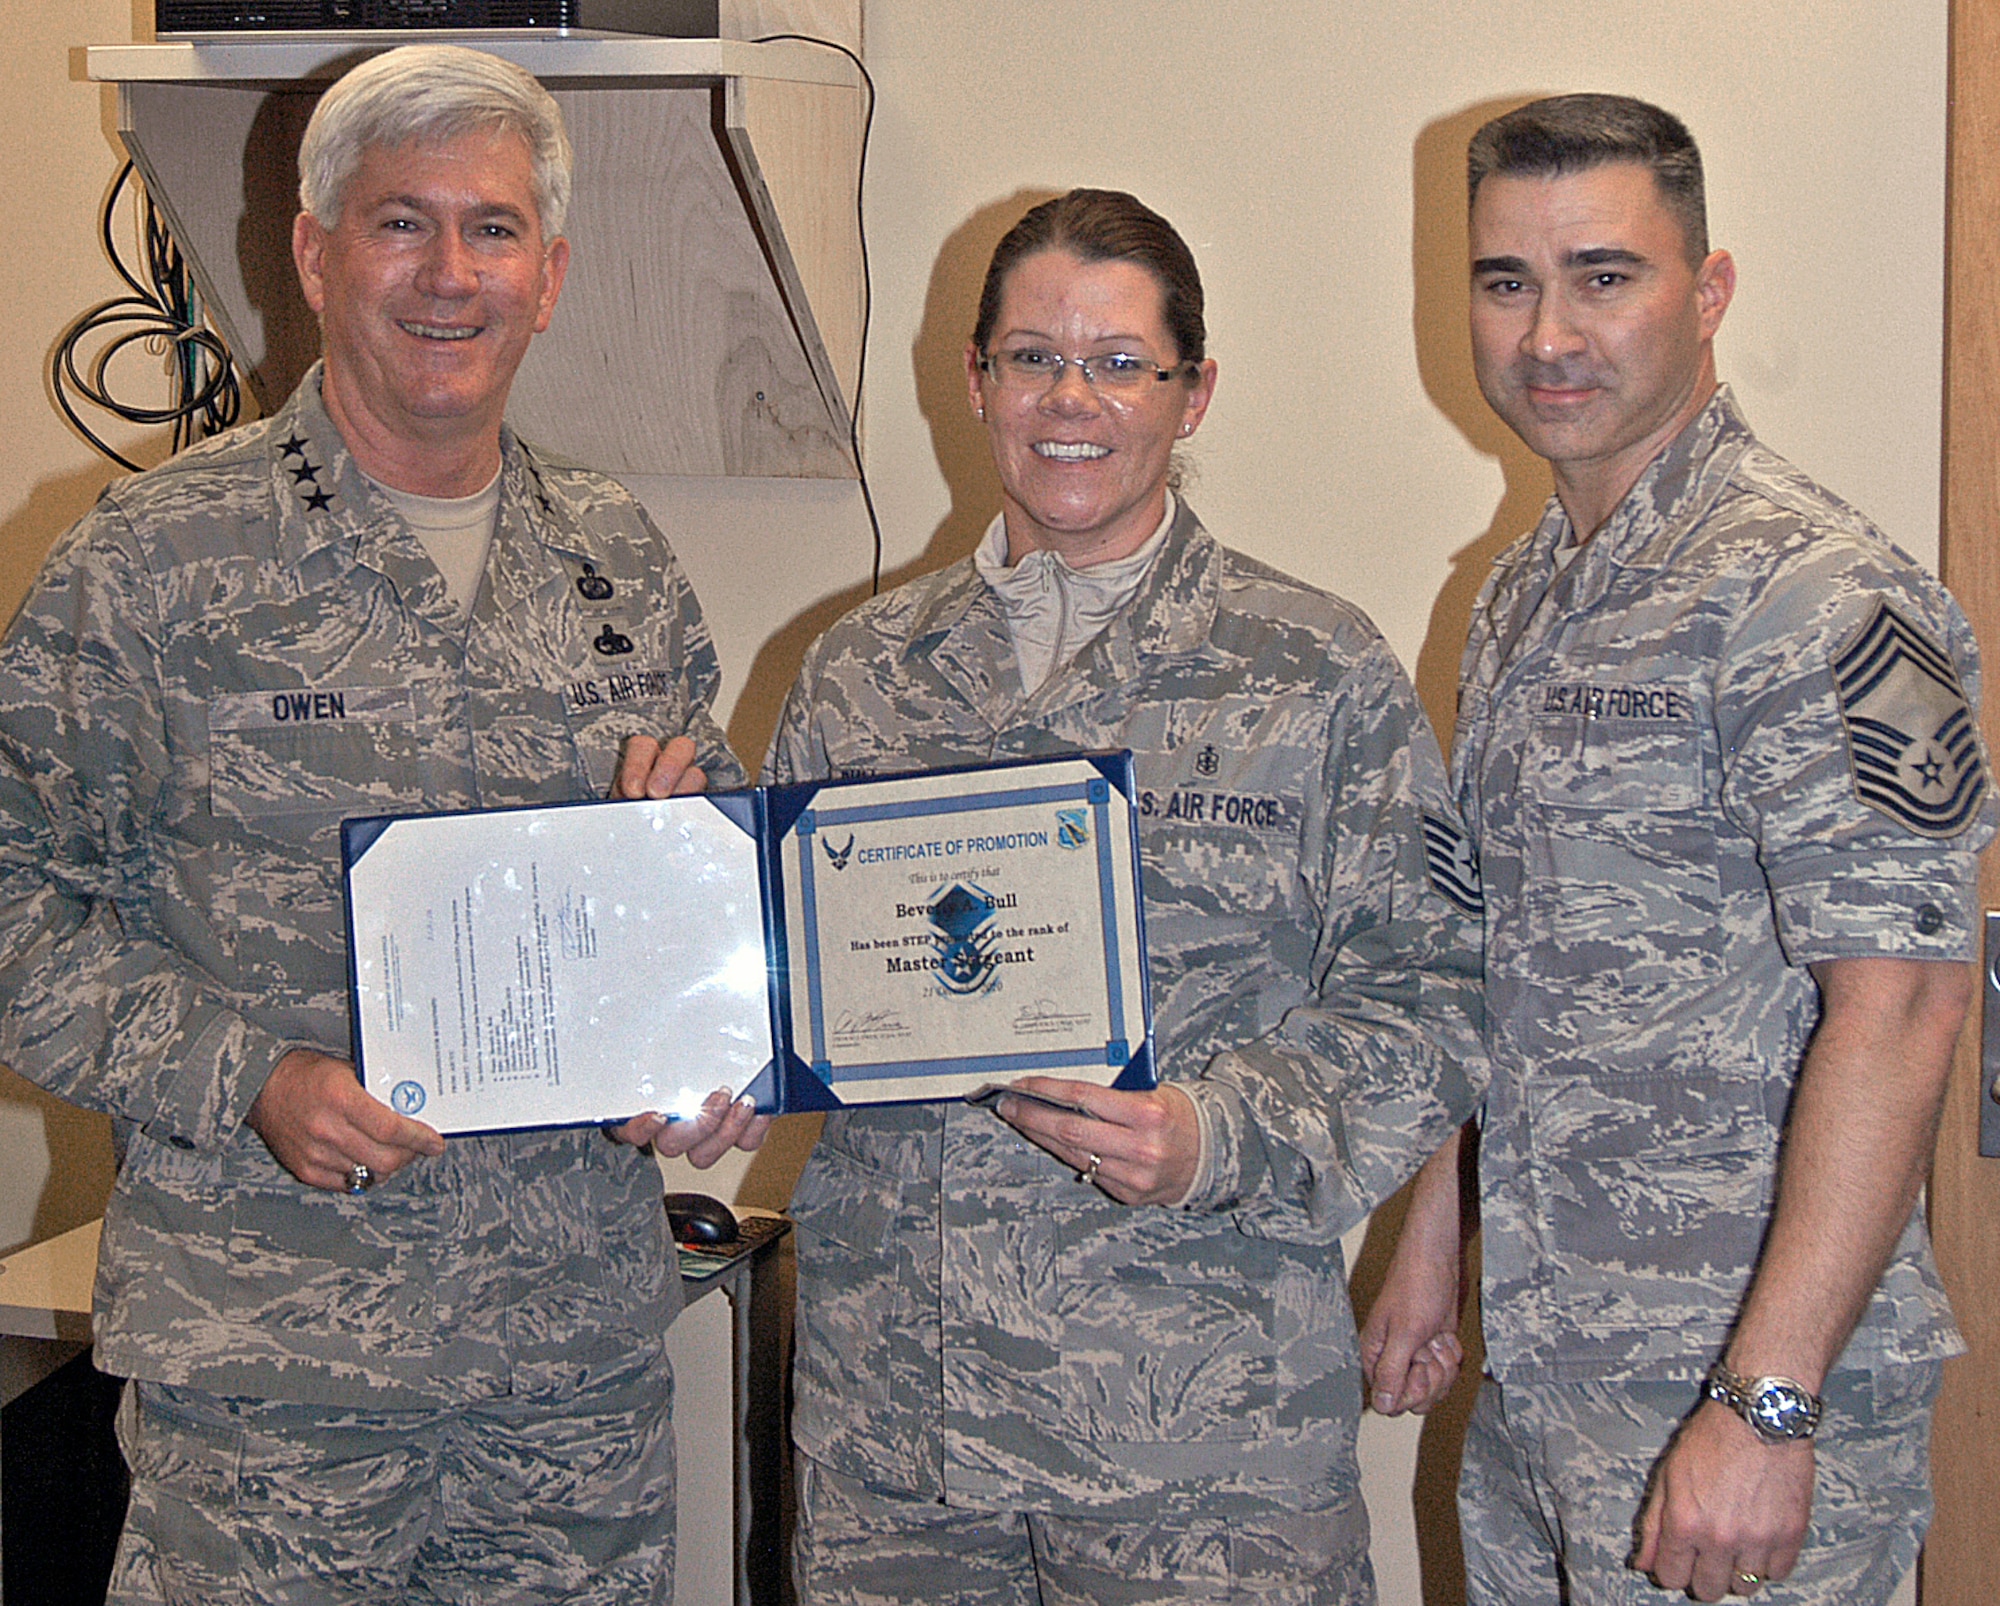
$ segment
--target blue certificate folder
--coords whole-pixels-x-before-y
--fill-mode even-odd
[[[603,1122],[650,1110],[690,1116],[717,1086],[753,1096],[761,1110],[785,1112],[950,1098],[1024,1074],[1047,1074],[1131,1089],[1154,1085],[1134,788],[1128,752],[683,797],[348,820],[343,827],[355,1059],[365,1085],[396,1108],[449,1134]]]

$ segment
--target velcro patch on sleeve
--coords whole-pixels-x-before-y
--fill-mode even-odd
[[[1474,917],[1483,916],[1483,898],[1477,859],[1469,834],[1451,820],[1426,812],[1423,817],[1425,855],[1428,877],[1435,890],[1461,912]]]
[[[1971,710],[1949,656],[1885,602],[1878,602],[1874,613],[1833,663],[1848,743],[1855,789],[1860,800],[1923,836],[1942,839],[1957,835],[1974,821],[1988,785]]]

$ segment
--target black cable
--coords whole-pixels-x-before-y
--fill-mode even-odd
[[[220,337],[205,326],[187,265],[151,199],[140,186],[141,217],[139,230],[145,255],[145,282],[135,275],[118,250],[114,229],[118,197],[135,170],[129,160],[120,170],[107,195],[100,217],[100,240],[113,267],[132,293],[107,300],[82,313],[60,336],[50,359],[50,382],[55,401],[69,422],[100,452],[130,470],[142,467],[120,453],[87,425],[76,407],[79,400],[134,424],[172,426],[171,448],[174,452],[234,425],[241,411],[241,391],[232,357]],[[111,394],[107,367],[127,347],[140,343],[170,350],[169,401],[161,408],[121,402]],[[105,337],[93,358],[80,364],[81,345],[90,337]]]
[[[876,88],[864,62],[856,52],[841,43],[814,36],[790,32],[765,35],[748,41],[755,44],[790,41],[806,43],[837,51],[848,58],[860,73],[868,92],[856,179],[856,217],[863,281],[863,310],[854,396],[850,408],[850,446],[872,534],[871,596],[879,594],[883,553],[882,531],[862,455],[859,437],[859,417],[872,313],[872,282],[865,217],[865,186],[868,152],[876,106]]]

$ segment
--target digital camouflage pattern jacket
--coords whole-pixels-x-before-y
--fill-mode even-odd
[[[1001,606],[968,559],[861,606],[811,647],[773,743],[767,780],[870,775],[1123,746],[1135,754],[1158,1068],[1203,1104],[1216,1156],[1210,1187],[1182,1209],[1121,1206],[985,1111],[958,1104],[866,1108],[832,1115],[794,1198],[801,1262],[795,1437],[807,1454],[854,1476],[975,1508],[1116,1511],[1189,1501],[1222,1515],[1236,1502],[1314,1509],[1355,1502],[1354,1438],[1362,1394],[1339,1237],[1407,1177],[1472,1110],[1485,1079],[1477,1044],[1477,897],[1432,733],[1394,656],[1356,609],[1217,545],[1183,504],[1133,603],[1034,696],[1024,699]],[[1426,825],[1435,867],[1457,904],[1427,874]]]
[[[1464,665],[1453,780],[1477,841],[1486,908],[1487,1023],[1494,1078],[1481,1144],[1485,1334],[1490,1368],[1503,1380],[1698,1379],[1719,1356],[1761,1248],[1793,1083],[1819,1014],[1813,962],[1871,956],[1964,961],[1976,952],[1975,854],[1994,832],[1995,802],[1977,732],[1978,653],[1967,622],[1942,587],[1863,519],[1754,440],[1725,388],[1645,472],[1603,529],[1561,566],[1570,525],[1553,499],[1538,529],[1502,554],[1476,605]],[[1919,1214],[1914,1215],[1842,1362],[1864,1368],[1952,1353],[1957,1341]]]
[[[430,558],[354,463],[321,404],[317,368],[279,412],[116,486],[59,542],[0,648],[0,1059],[57,1095],[117,1118],[124,1156],[101,1247],[95,1328],[99,1363],[112,1372],[232,1394],[383,1406],[463,1402],[514,1390],[567,1388],[584,1367],[658,1345],[681,1299],[652,1160],[593,1129],[457,1139],[356,1199],[304,1187],[278,1165],[244,1119],[272,1066],[295,1045],[350,1055],[338,822],[346,815],[458,809],[604,796],[626,734],[691,732],[714,785],[742,778],[707,710],[719,670],[695,600],[660,533],[624,489],[604,477],[550,464],[506,434],[496,538],[469,624],[460,624]]]

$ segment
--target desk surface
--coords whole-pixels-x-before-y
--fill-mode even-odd
[[[100,1226],[94,1220],[54,1238],[32,1245],[0,1260],[0,1335],[88,1341]]]
[[[689,1300],[721,1280],[731,1271],[770,1250],[791,1228],[790,1219],[777,1212],[745,1206],[732,1206],[739,1222],[739,1237],[731,1243],[705,1246],[682,1243],[677,1246],[682,1282]]]
[[[0,1335],[85,1341],[90,1339],[90,1318],[101,1222],[92,1221],[51,1239],[33,1245],[0,1259]],[[682,1251],[683,1275],[691,1285],[705,1285],[726,1267],[697,1251]],[[745,1234],[756,1239],[748,1248],[760,1248],[790,1227],[787,1221],[781,1227]],[[777,1213],[745,1210],[741,1215],[773,1217]]]

